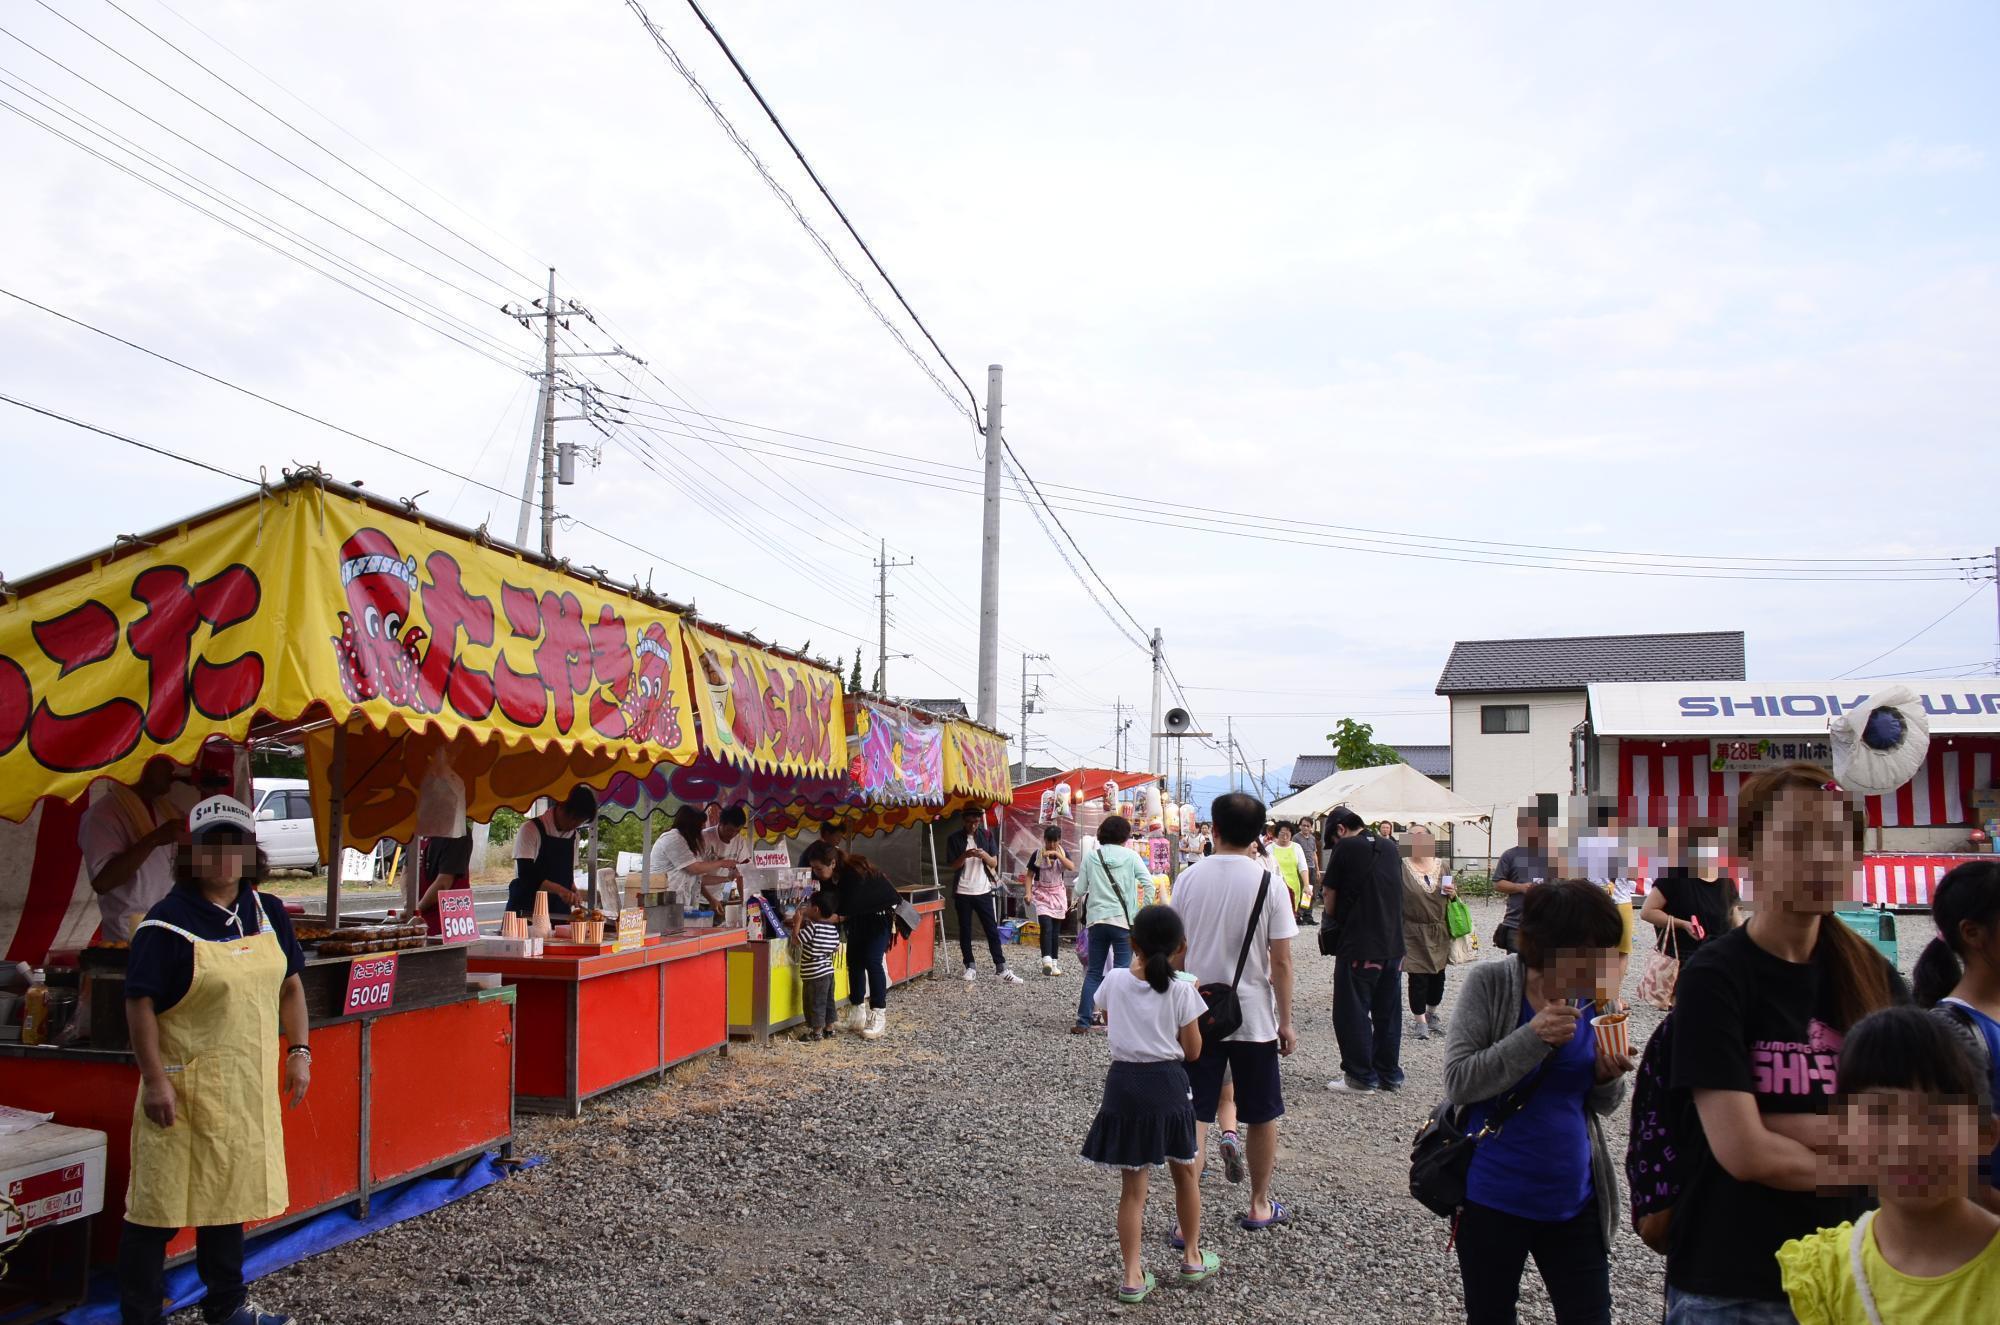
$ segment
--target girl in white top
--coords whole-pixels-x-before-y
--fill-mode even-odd
[[[1106,1015],[1111,1060],[1101,1105],[1081,1150],[1085,1160],[1121,1171],[1122,1189],[1116,1218],[1124,1270],[1117,1300],[1128,1305],[1144,1301],[1157,1284],[1141,1261],[1142,1223],[1152,1169],[1170,1164],[1175,1188],[1178,1224],[1185,1242],[1179,1276],[1184,1284],[1198,1284],[1217,1273],[1219,1257],[1200,1248],[1200,1195],[1195,1120],[1185,1064],[1201,1056],[1199,1019],[1207,1009],[1194,981],[1177,970],[1186,950],[1185,927],[1171,906],[1151,905],[1139,910],[1130,927],[1133,957],[1129,967],[1109,973],[1096,992],[1096,1009]]]

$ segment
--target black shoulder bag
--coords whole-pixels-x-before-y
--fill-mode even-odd
[[[1267,870],[1263,874],[1246,930],[1233,977],[1229,983],[1215,982],[1201,985],[1198,990],[1208,1009],[1198,1020],[1204,1045],[1221,1041],[1241,1028],[1244,1019],[1237,991],[1271,882],[1271,873]]]
[[[1417,1132],[1412,1148],[1409,1182],[1410,1194],[1433,1213],[1447,1218],[1455,1215],[1465,1202],[1470,1164],[1478,1142],[1497,1134],[1507,1121],[1526,1105],[1545,1077],[1548,1060],[1544,1061],[1530,1080],[1501,1099],[1478,1132],[1469,1134],[1463,1127],[1469,1108],[1452,1104],[1448,1099],[1440,1101]]]

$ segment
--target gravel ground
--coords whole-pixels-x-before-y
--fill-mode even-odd
[[[1166,1282],[1173,1255],[1162,1242],[1172,1222],[1170,1183],[1156,1179],[1146,1227],[1162,1288],[1140,1308],[1116,1305],[1115,1182],[1075,1157],[1096,1105],[1106,1059],[1102,1038],[1067,1035],[1081,979],[1072,957],[1059,978],[1031,974],[1023,987],[947,974],[892,993],[890,1033],[883,1041],[776,1042],[681,1068],[661,1087],[634,1087],[594,1101],[581,1121],[522,1120],[519,1151],[547,1161],[466,1201],[305,1263],[258,1286],[259,1299],[309,1322],[486,1322],[573,1318],[721,1322],[751,1319],[924,1323],[1216,1320],[1291,1324],[1318,1316],[1432,1324],[1464,1318],[1446,1226],[1406,1196],[1408,1140],[1442,1090],[1443,1042],[1404,1040],[1408,1086],[1401,1094],[1346,1098],[1323,1090],[1338,1063],[1329,1015],[1332,963],[1308,948],[1300,953],[1299,1052],[1287,1062],[1277,1192],[1297,1213],[1293,1227],[1251,1234],[1233,1224],[1248,1195],[1207,1171],[1205,1219],[1224,1271],[1195,1290]],[[1626,1231],[1612,1254],[1617,1320],[1658,1320],[1663,1263]],[[1906,971],[1929,927],[1924,916],[1902,918]],[[1549,1318],[1537,1276],[1524,1283],[1523,1318]],[[1471,903],[1481,936],[1498,920],[1498,902]],[[1660,1014],[1634,1010],[1634,1044],[1649,1035]],[[1613,1149],[1622,1154],[1626,1119],[1611,1119]],[[1036,968],[1033,949],[1014,949],[1024,975]],[[1461,972],[1453,971],[1444,1006],[1449,1016]]]

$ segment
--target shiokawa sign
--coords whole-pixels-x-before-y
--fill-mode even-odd
[[[1805,682],[1600,683],[1589,686],[1591,727],[1599,736],[1674,738],[1699,737],[1745,738],[1825,735],[1832,718],[1864,704],[1873,692],[1868,683],[1851,681]],[[1934,734],[1989,734],[2000,732],[2000,682],[1977,679],[1901,681],[1914,692]]]

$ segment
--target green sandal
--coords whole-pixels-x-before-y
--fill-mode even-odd
[[[1136,1288],[1121,1286],[1116,1295],[1119,1302],[1126,1305],[1136,1305],[1142,1303],[1157,1286],[1156,1277],[1150,1272],[1145,1272],[1143,1286]]]
[[[1185,1285],[1193,1285],[1198,1284],[1212,1277],[1219,1271],[1220,1263],[1219,1255],[1211,1251],[1205,1250],[1201,1252],[1202,1264],[1198,1269],[1183,1261],[1180,1271],[1180,1282]]]

